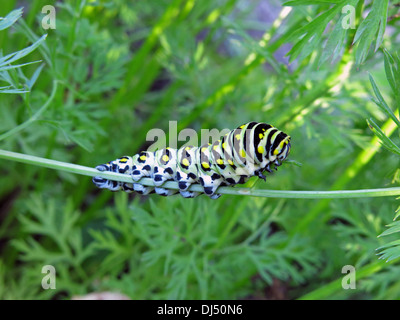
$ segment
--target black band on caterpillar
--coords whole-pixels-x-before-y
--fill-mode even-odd
[[[166,148],[155,152],[142,151],[132,157],[125,156],[96,167],[99,171],[111,171],[131,175],[133,182],[129,183],[112,181],[99,177],[93,177],[93,183],[100,188],[106,188],[112,191],[122,190],[126,192],[137,192],[143,195],[153,193],[166,196],[175,194],[179,192],[185,198],[194,198],[200,193],[187,190],[193,184],[199,184],[203,187],[204,193],[214,200],[221,196],[215,192],[219,186],[231,186],[245,183],[251,176],[257,176],[265,180],[264,171],[271,172],[270,164],[274,164],[276,169],[287,157],[291,149],[290,136],[268,124],[264,123],[250,122],[231,131],[213,144],[206,144],[199,147],[186,146],[179,149]],[[152,178],[156,187],[144,186],[137,181],[144,177]],[[167,181],[178,181],[179,190],[169,189],[161,187]]]

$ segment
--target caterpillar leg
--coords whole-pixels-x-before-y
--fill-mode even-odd
[[[190,186],[194,183],[197,183],[197,175],[192,172],[188,173],[181,171],[177,171],[176,176],[176,181],[178,182],[179,190],[182,191],[187,191]]]
[[[182,196],[182,197],[187,198],[193,198],[197,197],[200,193],[199,192],[187,191],[183,191],[181,190],[179,191]]]
[[[211,169],[221,175],[222,182],[220,182],[220,186],[232,186],[237,184],[242,183],[243,179],[241,175],[238,175],[236,171],[237,167],[232,156],[233,152],[231,145],[227,142],[229,137],[229,133],[220,140],[213,143],[210,149],[211,149],[212,164]]]
[[[174,180],[178,182],[179,190],[180,194],[185,198],[192,198],[196,197],[201,193],[192,191],[188,191],[188,189],[193,183],[197,183],[198,175],[198,170],[195,161],[196,157],[195,153],[197,148],[190,146],[180,148],[177,152],[177,157],[179,160],[176,165],[176,174]]]
[[[131,175],[134,181],[139,181],[142,177],[147,177],[151,178],[152,176],[152,169],[154,165],[154,153],[150,152],[143,151],[133,157],[133,163]]]
[[[179,192],[179,191],[172,189],[163,188],[161,187],[165,182],[174,180],[176,168],[176,163],[177,153],[176,149],[167,148],[159,150],[154,153],[154,158],[153,173],[152,177],[155,185],[156,185],[155,190],[156,193],[163,196],[168,196],[173,195]]]
[[[179,191],[174,189],[170,189],[158,187],[154,187],[156,188],[154,189],[157,194],[163,196],[168,196],[173,195],[178,193]]]
[[[153,152],[149,152],[143,151],[133,157],[132,161],[133,163],[132,167],[131,176],[134,181],[138,181],[142,178],[152,178],[152,173],[154,165],[155,157]],[[148,186],[144,186],[139,183],[133,183],[133,187],[134,191],[142,195],[146,195],[154,192],[154,187]]]
[[[153,175],[152,177],[155,185],[160,186],[167,181],[173,181],[175,177],[176,168],[177,162],[177,149],[166,148],[161,150],[156,151],[154,155],[155,159],[153,169]]]
[[[138,193],[142,195],[147,195],[155,192],[153,187],[146,186],[142,186],[144,185],[137,183],[133,183],[133,190]]]
[[[221,198],[221,194],[214,194],[210,196],[211,197],[209,198],[214,200],[219,198],[220,196]]]
[[[224,182],[224,178],[212,167],[212,155],[211,151],[212,145],[204,145],[198,149],[196,157],[198,168],[199,177],[198,179],[204,190],[204,193],[214,199],[218,198],[221,195],[214,195],[219,186]]]
[[[255,170],[254,176],[258,176],[259,178],[264,180],[265,181],[266,181],[266,177],[267,176],[263,175],[263,170],[257,170],[256,172]]]

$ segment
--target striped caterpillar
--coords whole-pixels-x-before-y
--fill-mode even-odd
[[[271,164],[277,169],[288,156],[291,146],[289,136],[271,125],[265,123],[249,122],[229,132],[219,140],[211,144],[206,144],[199,147],[188,146],[177,149],[167,148],[153,152],[143,151],[131,157],[125,156],[96,167],[98,171],[110,171],[130,175],[133,179],[132,183],[120,182],[110,180],[94,176],[93,181],[96,186],[114,191],[122,190],[126,192],[137,192],[144,195],[152,193],[156,193],[163,196],[167,196],[179,193],[186,198],[192,198],[198,196],[200,192],[189,191],[188,188],[193,184],[199,184],[203,187],[204,193],[213,199],[219,198],[220,194],[216,193],[218,186],[231,186],[245,183],[250,177],[255,176],[265,180],[264,171],[271,172]],[[162,185],[167,181],[177,181],[180,190],[163,188]],[[144,186],[138,181],[144,177],[151,178],[154,182],[155,187],[151,186]]]

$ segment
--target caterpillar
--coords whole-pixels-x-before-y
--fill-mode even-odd
[[[219,198],[220,194],[216,193],[219,186],[231,186],[245,183],[251,176],[257,176],[265,181],[267,177],[262,173],[266,171],[272,173],[271,164],[277,169],[288,156],[291,148],[290,136],[267,123],[249,122],[229,132],[219,140],[211,144],[205,144],[199,147],[185,146],[178,149],[166,148],[153,152],[143,151],[131,157],[125,156],[96,167],[98,171],[110,171],[129,175],[133,178],[131,183],[113,181],[99,177],[93,177],[93,183],[100,188],[104,188],[114,191],[122,190],[126,192],[136,192],[143,195],[154,193],[164,196],[180,193],[184,198],[194,198],[202,192],[188,191],[189,187],[193,184],[199,184],[203,187],[204,193],[213,199]],[[163,188],[162,185],[167,181],[178,181],[179,190]],[[155,186],[143,186],[139,181],[143,177],[152,178]]]

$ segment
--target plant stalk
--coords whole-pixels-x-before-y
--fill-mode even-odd
[[[224,194],[259,197],[280,198],[290,198],[294,199],[298,198],[307,199],[341,199],[356,198],[377,197],[400,196],[400,187],[373,189],[347,190],[329,191],[298,191],[276,190],[256,189],[244,188],[220,187],[218,193]],[[93,168],[44,158],[2,150],[0,150],[0,159],[10,160],[62,171],[89,176],[98,176],[107,179],[123,182],[132,183],[133,181],[130,175],[111,172],[101,172]],[[169,181],[162,185],[164,188],[173,189],[179,189],[177,182]],[[138,183],[148,186],[155,186],[151,178],[142,178]],[[202,187],[199,185],[193,185],[188,189],[191,191],[198,191],[202,192]]]

